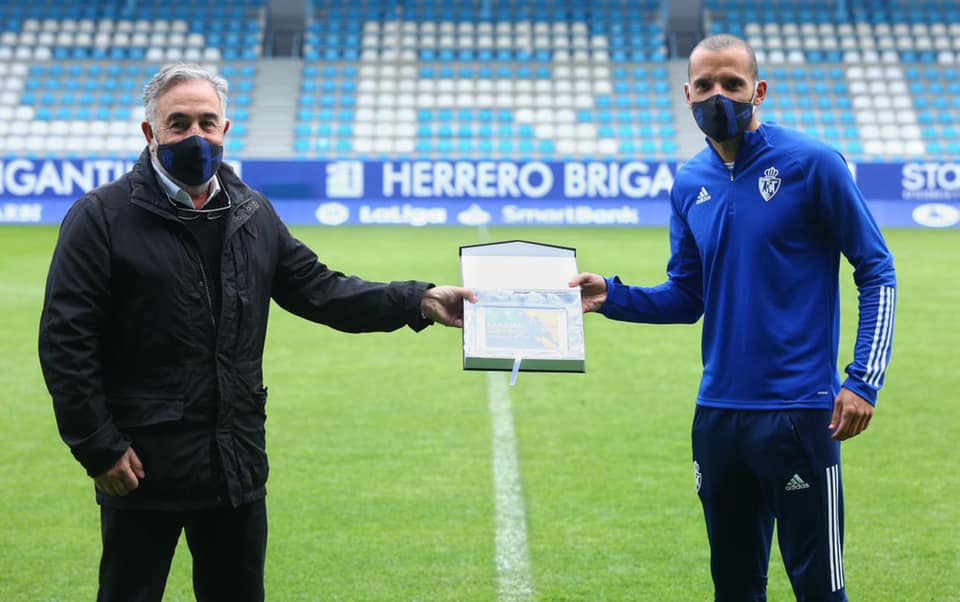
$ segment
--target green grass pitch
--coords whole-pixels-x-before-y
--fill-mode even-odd
[[[295,318],[274,307],[266,351],[265,380],[270,389],[267,429],[272,470],[268,490],[270,529],[266,574],[268,601],[497,601],[491,425],[486,374],[461,371],[459,330],[433,327],[422,333],[346,335]],[[510,388],[526,517],[533,599],[547,601],[682,601],[711,599],[707,544],[691,468],[689,430],[699,373],[699,326],[654,326],[617,323],[592,314],[586,317],[587,373],[582,375],[521,374],[517,386]],[[892,361],[874,420],[868,432],[844,444],[846,522],[845,577],[852,601],[960,601],[960,351],[960,230],[891,230],[884,232],[895,254],[900,290]],[[36,357],[36,332],[44,278],[56,235],[55,227],[0,227],[0,467],[0,601],[92,600],[95,596],[99,545],[98,516],[91,483],[59,439]],[[459,283],[458,245],[517,238],[576,247],[581,270],[619,274],[630,283],[660,283],[668,253],[666,229],[494,229],[482,235],[477,229],[294,228],[328,265],[371,279],[426,279],[441,283]],[[189,555],[182,539],[167,586],[167,600],[192,600]],[[841,363],[848,361],[855,322],[855,291],[844,268]],[[770,601],[793,599],[776,550],[770,569]]]

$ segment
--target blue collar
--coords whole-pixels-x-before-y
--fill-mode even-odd
[[[745,131],[742,136],[736,154],[734,162],[734,169],[738,165],[746,162],[761,151],[767,144],[767,139],[768,127],[765,123],[761,123],[758,129]],[[709,138],[705,137],[706,142],[716,160],[724,170],[728,169],[725,162],[711,143]]]

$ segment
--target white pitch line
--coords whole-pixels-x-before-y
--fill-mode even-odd
[[[533,599],[533,584],[531,574],[527,539],[525,505],[523,498],[518,462],[512,405],[505,379],[501,373],[487,373],[488,388],[493,434],[493,477],[495,493],[496,519],[495,551],[498,582],[498,602],[524,602]]]

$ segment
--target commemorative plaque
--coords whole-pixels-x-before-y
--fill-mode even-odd
[[[507,241],[495,243],[465,246],[459,248],[463,286],[474,289],[479,301],[464,304],[463,349],[463,367],[467,370],[585,372],[585,357],[580,289],[568,287],[568,282],[578,273],[575,249],[524,241]]]

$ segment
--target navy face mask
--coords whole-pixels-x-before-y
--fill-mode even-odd
[[[170,176],[183,184],[191,186],[199,186],[209,181],[215,174],[221,164],[223,153],[223,147],[209,142],[197,134],[172,144],[158,144],[156,152],[157,160]]]
[[[700,129],[710,138],[718,142],[722,142],[738,136],[746,130],[750,123],[754,112],[753,98],[748,102],[735,101],[720,94],[717,94],[705,100],[691,103],[693,115]]]

